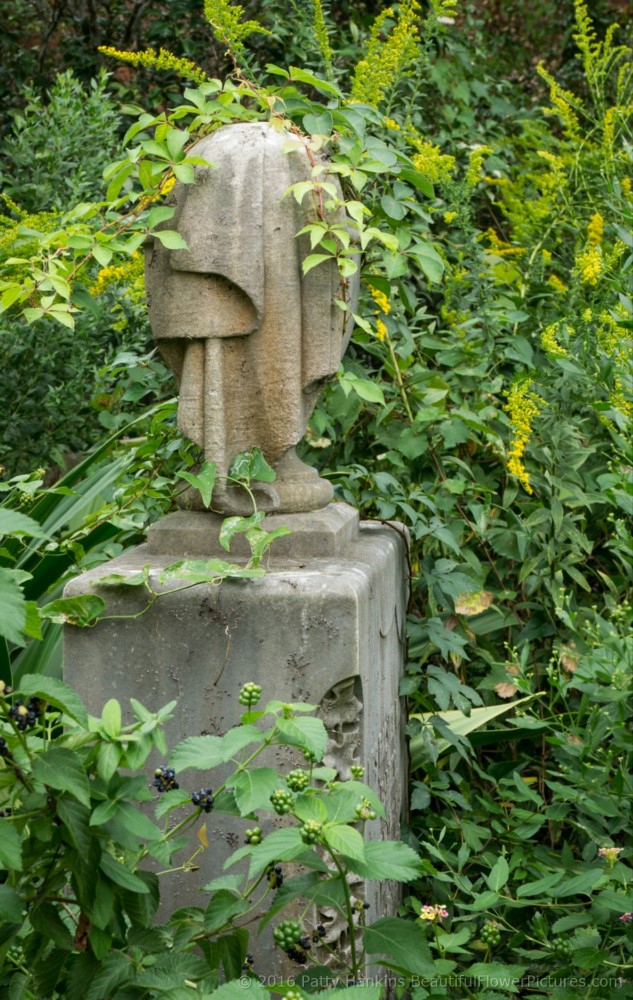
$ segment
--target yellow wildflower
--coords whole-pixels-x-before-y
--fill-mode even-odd
[[[548,283],[556,292],[564,293],[568,291],[568,287],[564,283],[557,275],[553,274],[548,278]]]
[[[595,286],[602,272],[603,266],[602,256],[599,247],[594,247],[585,251],[576,258],[576,265],[583,283]]]
[[[563,129],[568,138],[572,140],[579,140],[583,137],[578,116],[574,107],[580,111],[584,110],[580,101],[572,92],[564,90],[546,70],[543,63],[538,63],[537,72],[547,83],[550,89],[550,100],[553,107],[544,109],[546,114],[558,114],[563,124]]]
[[[376,321],[376,332],[375,334],[378,340],[384,341],[386,339],[388,331],[386,325],[379,317]]]
[[[552,258],[552,255],[550,251],[544,248],[541,251],[542,258],[543,260],[546,264],[550,262]]]
[[[632,182],[630,176],[625,176],[621,182],[621,187],[624,195],[628,200],[631,196],[632,192]]]
[[[458,213],[454,211],[449,211],[444,213],[443,217],[444,221],[448,224],[452,223],[458,216]]]
[[[490,245],[489,249],[495,256],[522,256],[526,254],[526,249],[521,247],[515,247],[499,238],[494,229],[488,228],[485,233]]]
[[[455,167],[455,158],[447,154],[442,154],[440,149],[430,141],[416,136],[411,136],[411,144],[419,151],[412,158],[415,168],[432,182],[439,182],[449,179]]]
[[[351,91],[351,101],[363,103],[378,107],[387,93],[392,90],[405,69],[419,55],[420,39],[418,24],[420,9],[419,0],[403,0],[395,25],[389,32],[386,23],[395,18],[393,8],[389,7],[380,13],[373,23],[365,57],[357,64],[354,74]]]
[[[129,297],[132,301],[142,301],[144,297],[144,262],[140,253],[135,250],[129,260],[119,265],[111,265],[100,269],[95,280],[89,290],[91,295],[96,297],[100,295],[108,288],[116,284],[126,284]]]
[[[152,47],[138,52],[120,50],[110,46],[100,46],[97,50],[106,55],[134,66],[159,70],[169,70],[188,80],[201,84],[209,81],[209,77],[202,69],[189,59],[178,57],[166,49],[160,48],[158,55]]]
[[[391,304],[387,296],[382,292],[372,287],[371,292],[372,298],[383,314],[387,315],[391,310]]]
[[[163,196],[167,194],[171,191],[175,184],[176,177],[172,174],[173,175],[169,176],[163,184],[160,192]]]
[[[522,384],[515,384],[506,393],[508,401],[503,409],[508,413],[513,431],[513,435],[508,455],[507,466],[509,473],[517,478],[528,494],[533,492],[527,471],[523,463],[523,457],[528,442],[532,433],[532,423],[541,410],[544,401],[534,393],[530,391],[531,383],[527,382]]]
[[[493,152],[491,148],[484,145],[477,147],[469,152],[469,165],[466,174],[465,180],[467,187],[473,188],[479,182],[484,159]]]
[[[591,309],[592,308],[587,308],[583,311],[582,316],[583,320],[587,322],[591,321],[593,317],[593,313]]]
[[[540,340],[541,347],[548,355],[564,357],[568,355],[568,351],[559,344],[556,338],[559,324],[555,323],[550,325],[541,333]]]
[[[400,130],[401,126],[392,118],[385,117],[383,120],[383,124],[390,130]]]
[[[602,239],[604,232],[604,221],[602,215],[599,213],[595,213],[592,217],[588,225],[587,234],[587,247],[595,247],[599,245]]]

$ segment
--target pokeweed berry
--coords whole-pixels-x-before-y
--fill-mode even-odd
[[[261,696],[262,691],[262,687],[252,682],[248,682],[241,688],[239,696],[239,703],[244,706],[249,708],[257,704]]]
[[[308,820],[300,827],[300,835],[305,844],[314,844],[320,839],[322,832],[322,824],[316,821]]]
[[[255,845],[261,843],[262,837],[262,828],[259,827],[250,828],[245,831],[245,843]]]
[[[495,920],[490,920],[485,922],[480,934],[481,940],[490,947],[497,947],[501,941],[501,933],[499,924]]]
[[[279,815],[283,815],[292,811],[295,801],[292,793],[283,789],[277,789],[270,795],[270,800],[274,810]]]
[[[200,808],[206,813],[210,813],[214,804],[214,800],[211,788],[206,788],[192,794],[191,799],[192,804]]]
[[[270,888],[274,889],[278,889],[282,886],[284,879],[281,866],[279,865],[270,864],[266,867],[265,874]]]
[[[304,770],[300,769],[293,770],[287,775],[286,780],[289,787],[293,792],[302,792],[308,787],[309,781],[309,776]]]
[[[372,820],[376,819],[377,815],[376,811],[372,807],[370,802],[367,798],[363,798],[355,807],[355,814],[358,820]]]
[[[154,773],[153,787],[160,793],[162,793],[179,788],[179,784],[175,779],[175,772],[173,768],[157,767]]]

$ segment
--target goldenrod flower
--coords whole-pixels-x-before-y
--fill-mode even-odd
[[[599,213],[595,213],[592,217],[588,225],[587,232],[587,247],[595,247],[600,244],[604,233],[604,221],[602,215]]]
[[[416,0],[403,0],[395,25],[384,39],[387,22],[395,17],[393,8],[389,7],[380,13],[373,24],[364,59],[357,64],[354,74],[351,91],[351,101],[369,104],[377,108],[387,93],[392,90],[406,67],[418,56],[420,40],[418,22],[421,4]]]
[[[527,492],[532,493],[529,477],[522,460],[529,440],[532,433],[532,423],[541,411],[543,400],[530,390],[532,383],[526,382],[521,384],[515,384],[507,392],[508,403],[503,408],[508,413],[513,430],[513,436],[508,454],[507,467],[510,474],[516,477]]]
[[[169,70],[188,80],[201,84],[209,80],[208,75],[192,61],[185,58],[178,57],[166,49],[161,48],[158,54],[152,47],[138,52],[120,50],[110,46],[100,46],[97,50],[106,55],[134,66],[159,70]]]
[[[556,338],[558,323],[550,324],[541,334],[540,339],[541,346],[548,355],[564,357],[568,355],[568,351],[559,344]]]
[[[388,315],[391,310],[391,304],[387,296],[382,292],[372,287],[371,292],[372,298],[383,314]]]
[[[438,182],[450,179],[455,167],[455,158],[447,154],[442,154],[438,146],[426,139],[414,135],[410,138],[411,144],[419,151],[412,158],[415,168],[432,182]]]
[[[582,282],[594,286],[596,285],[603,269],[603,264],[601,252],[599,247],[594,247],[584,251],[578,256],[575,263]]]
[[[564,293],[568,291],[568,287],[564,283],[557,275],[553,274],[548,278],[548,284],[556,291],[560,293]]]
[[[378,340],[384,341],[386,338],[388,333],[386,325],[381,318],[376,319],[376,332],[375,334]]]
[[[449,211],[444,213],[443,217],[444,221],[448,224],[452,223],[458,216],[458,213],[454,211]]]
[[[482,145],[469,152],[469,164],[465,179],[466,186],[472,188],[479,182],[481,173],[482,165],[485,158],[492,153],[491,149],[484,145]]]

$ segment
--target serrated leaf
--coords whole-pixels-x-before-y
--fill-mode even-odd
[[[247,815],[260,809],[270,808],[270,796],[280,783],[275,769],[262,767],[243,771],[230,781],[228,786],[233,788],[236,801],[242,815]]]
[[[23,923],[23,914],[24,904],[21,898],[13,888],[5,884],[0,884],[0,924],[5,922],[19,924]],[[0,835],[5,832],[1,830]]]
[[[481,962],[474,965],[465,970],[463,974],[477,979],[482,987],[490,986],[513,993],[519,993],[521,979],[528,966],[507,965],[495,962],[485,963]]]
[[[386,956],[390,963],[412,974],[426,976],[436,976],[436,970],[423,929],[411,921],[393,917],[380,919],[368,927],[363,936],[363,946],[369,954]]]
[[[189,737],[176,746],[170,755],[170,762],[175,769],[180,771],[192,768],[203,770],[208,770],[228,761],[248,745],[260,743],[264,740],[265,734],[255,726],[249,725],[234,728],[222,737],[208,736]]]
[[[27,700],[33,697],[39,698],[46,701],[73,719],[84,729],[88,729],[88,715],[82,701],[75,691],[61,680],[37,674],[25,674],[20,681],[18,691]]]
[[[90,815],[89,810],[85,805],[73,798],[63,795],[56,803],[56,813],[66,828],[70,841],[79,853],[85,857],[89,856],[92,836],[89,826]]]
[[[148,894],[150,890],[144,881],[109,854],[104,852],[101,857],[100,864],[100,869],[110,880],[124,889],[126,889],[133,893]]]
[[[13,644],[20,646],[25,646],[25,629],[27,612],[25,596],[20,586],[17,571],[0,566],[0,605],[2,612],[0,619],[0,635]]]
[[[343,855],[347,858],[356,862],[363,862],[365,858],[364,843],[363,838],[359,831],[350,826],[344,824],[340,824],[330,827],[326,827],[323,832],[324,839],[330,849]]]
[[[416,853],[405,844],[395,841],[369,841],[365,844],[364,851],[365,857],[363,861],[350,860],[349,865],[352,871],[370,880],[386,879],[404,882],[412,881],[421,876],[422,870],[422,862]]]
[[[20,536],[39,537],[49,539],[51,536],[45,531],[40,523],[32,518],[17,511],[7,508],[2,507],[0,510],[0,536],[10,534]]]
[[[283,735],[283,740],[277,739],[273,742],[283,742],[309,751],[314,754],[317,760],[321,760],[325,751],[328,737],[324,724],[321,719],[310,717],[288,719],[282,718],[277,720],[277,731]]]
[[[32,773],[35,778],[51,789],[68,792],[88,808],[90,804],[90,790],[88,778],[81,759],[78,754],[69,749],[61,747],[52,747],[34,759],[32,766]]]

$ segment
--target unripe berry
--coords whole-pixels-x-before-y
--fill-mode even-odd
[[[239,696],[239,703],[244,706],[249,708],[257,704],[261,696],[262,691],[262,687],[252,682],[247,682],[241,689]]]
[[[283,789],[277,789],[270,795],[270,800],[274,810],[279,815],[290,813],[294,806],[294,797],[292,793]]]
[[[307,773],[301,769],[295,769],[288,774],[286,778],[287,784],[293,792],[302,792],[309,785],[309,777]]]

